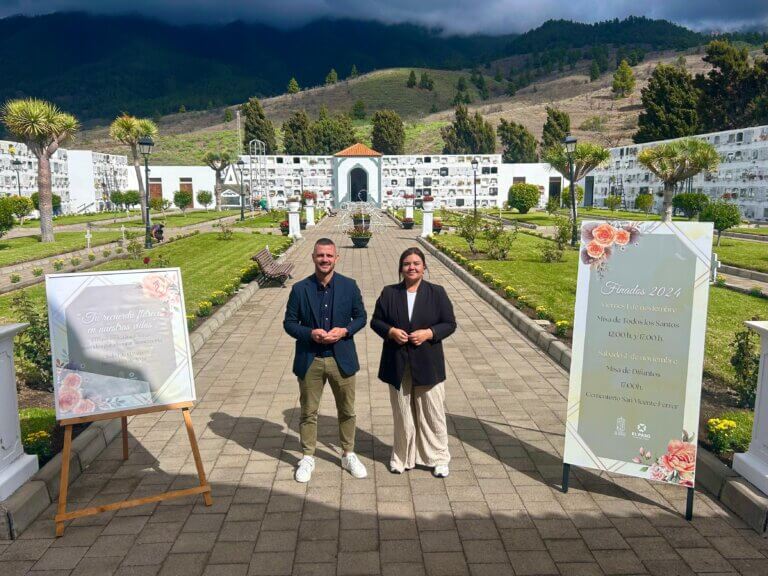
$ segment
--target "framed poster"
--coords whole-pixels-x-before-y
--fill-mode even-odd
[[[88,418],[112,413],[195,400],[195,391],[180,270],[176,268],[46,275],[46,284],[54,377],[54,388],[57,419]]]
[[[712,223],[612,222],[583,221],[582,226],[565,441],[564,463],[691,487],[695,477],[696,449],[710,273],[713,227]]]

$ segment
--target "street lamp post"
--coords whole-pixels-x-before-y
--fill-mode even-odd
[[[20,175],[21,168],[23,163],[18,159],[14,159],[12,162],[12,168],[16,173],[17,183],[18,195],[21,196]]]
[[[573,136],[568,134],[563,141],[568,159],[569,166],[570,196],[572,227],[571,244],[574,248],[577,244],[578,235],[577,220],[577,193],[575,185],[574,170],[574,156],[576,149],[577,139]]]
[[[145,248],[149,250],[152,246],[151,228],[150,207],[150,196],[148,174],[149,174],[148,165],[148,159],[152,151],[154,144],[152,137],[148,135],[140,138],[138,142],[140,152],[144,159],[145,177],[145,236]]]
[[[472,160],[471,164],[473,172],[473,215],[476,219],[477,215],[477,172],[479,164],[478,160],[476,158]]]
[[[240,176],[240,194],[241,198],[240,215],[240,221],[244,221],[244,201],[243,178],[243,171],[245,163],[241,158],[237,162],[237,166]]]

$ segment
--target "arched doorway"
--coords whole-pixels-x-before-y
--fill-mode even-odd
[[[352,201],[368,201],[368,174],[363,168],[357,167],[350,171],[350,197]]]

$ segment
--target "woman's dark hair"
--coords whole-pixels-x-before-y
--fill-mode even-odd
[[[405,250],[401,255],[399,259],[398,272],[398,276],[402,276],[402,269],[404,261],[408,256],[414,255],[418,255],[424,265],[425,271],[427,267],[425,256],[423,252],[417,247],[412,247]]]

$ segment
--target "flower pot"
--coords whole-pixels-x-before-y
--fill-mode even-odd
[[[402,226],[403,228],[408,230],[413,228],[414,224],[413,220],[409,222],[402,222]]]
[[[370,237],[351,237],[352,242],[355,248],[361,248],[366,247],[369,241],[370,241]]]
[[[442,227],[433,227],[433,233],[436,234],[440,234],[441,230],[442,232]]]
[[[305,230],[306,228],[307,222],[305,221],[300,221],[300,230]]]
[[[287,203],[287,208],[289,212],[297,212],[300,210],[301,204],[300,202],[291,201]]]
[[[281,227],[280,230],[282,234],[282,235],[287,236],[289,232],[289,228],[285,228]]]
[[[424,201],[422,205],[424,211],[430,212],[434,211],[434,201]]]
[[[306,200],[305,201],[305,205],[308,206],[314,206],[315,202],[314,199],[308,199]]]

